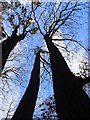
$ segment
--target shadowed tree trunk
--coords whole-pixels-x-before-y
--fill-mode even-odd
[[[25,93],[19,104],[19,106],[18,106],[14,115],[11,120],[32,120],[33,115],[36,102],[37,98],[38,90],[39,90],[40,76],[40,50],[36,55],[36,57],[33,70],[32,71],[30,81]]]
[[[2,44],[2,70],[3,70],[4,66],[11,51],[13,50],[17,43],[18,42],[24,39],[25,37],[25,35],[23,34],[18,36],[17,34],[17,30],[19,26],[16,26],[11,36],[6,39],[6,40],[1,43],[0,44]],[[1,72],[2,72],[2,71],[1,71]]]
[[[58,49],[52,42],[52,37],[51,39],[48,35],[44,35],[44,38],[46,42],[48,49],[50,53],[50,59],[52,72],[53,82],[54,93],[56,104],[56,111],[58,116],[60,120],[64,119],[73,120],[81,119],[85,119],[89,120],[90,118],[90,100],[88,96],[86,94],[82,88],[82,85],[86,83],[87,83],[87,81],[90,81],[90,76],[89,79],[88,77],[86,81],[81,78],[79,78],[73,75],[65,61],[64,58]]]

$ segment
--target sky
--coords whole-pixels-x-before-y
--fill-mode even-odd
[[[28,84],[29,80],[31,71],[33,67],[32,66],[33,62],[34,63],[33,57],[35,60],[34,49],[34,48],[38,46],[38,45],[41,46],[43,42],[42,41],[42,37],[38,35],[40,34],[38,32],[37,34],[31,37],[27,37],[22,41],[19,43],[17,45],[14,50],[17,54],[16,61],[17,59],[16,63],[14,60],[13,63],[8,63],[7,61],[6,66],[8,66],[10,64],[15,67],[16,65],[17,67],[19,63],[21,65],[24,70],[25,66],[27,69],[26,71],[22,72],[22,77],[18,79],[23,80],[23,76],[24,77],[24,81],[21,83],[26,87]],[[87,60],[84,57],[85,53],[84,49],[80,49],[78,53],[80,54],[75,54],[74,52],[75,56],[70,60],[70,62],[67,61],[67,56],[69,55],[62,52],[63,56],[65,56],[65,59],[67,62],[72,71],[72,72],[76,73],[80,71],[79,68],[79,64],[83,59]],[[37,103],[41,101],[45,98],[48,98],[48,96],[53,94],[52,82],[48,82],[48,80],[44,81],[43,79],[44,82],[41,81],[42,85],[41,83],[38,96],[41,97],[38,101],[37,99]],[[22,88],[19,86],[18,85],[16,89],[15,83],[14,85],[10,80],[10,83],[13,89],[12,93],[12,97],[11,94],[11,92],[7,94],[7,97],[5,97],[9,100],[6,100],[10,103],[12,99],[9,98],[11,97],[15,99],[18,99],[21,94],[22,96],[25,90],[25,88]],[[81,39],[84,45],[87,43],[85,39],[87,39],[87,25],[88,24],[84,25],[78,30],[77,39]],[[0,110],[0,113],[1,117],[4,117],[8,108],[8,103],[5,102],[3,110],[4,109],[5,111]],[[87,18],[87,16],[83,16],[85,17],[81,20],[84,22]],[[21,52],[22,57],[18,56],[17,56],[19,52],[20,50]],[[13,79],[16,80],[16,78],[11,72],[10,76],[13,76]],[[61,42],[60,45],[64,46],[64,42]],[[2,104],[2,99],[0,99],[0,104]],[[23,2],[25,5],[25,0]],[[31,44],[34,42],[36,44]],[[26,52],[26,50],[27,46],[28,48]],[[32,50],[33,48],[33,54],[32,52],[31,48]],[[22,59],[22,61],[18,61],[21,59]],[[47,47],[44,48],[47,50]],[[14,95],[13,92],[16,92]],[[53,36],[56,37],[57,39],[57,36]],[[22,48],[20,47],[21,45],[22,47]],[[33,39],[36,38],[38,39]],[[29,43],[29,48],[28,46]],[[43,93],[42,91],[43,88]],[[28,57],[27,55],[28,53]],[[19,72],[21,72],[20,70]],[[1,94],[0,96],[2,96]],[[23,54],[24,53],[26,54]]]

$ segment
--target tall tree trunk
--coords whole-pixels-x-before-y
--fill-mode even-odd
[[[11,51],[13,50],[17,43],[18,42],[24,39],[25,35],[24,34],[17,36],[17,30],[19,26],[16,26],[11,36],[6,39],[6,40],[1,43],[0,44],[1,46],[2,44],[2,70],[3,70],[4,66]],[[2,72],[2,71],[1,71],[1,72]]]
[[[36,102],[37,98],[38,90],[39,90],[40,76],[40,50],[36,55],[36,57],[33,70],[32,71],[30,81],[25,93],[19,104],[18,108],[17,108],[15,113],[11,120],[32,120],[33,115]]]
[[[65,61],[64,58],[58,49],[52,42],[52,38],[51,38],[47,35],[45,35],[44,38],[46,42],[48,49],[50,53],[50,58],[52,73],[53,81],[54,95],[56,103],[56,108],[57,114],[60,120],[65,119],[70,119],[74,120],[81,119],[85,119],[89,120],[90,118],[90,100],[89,98],[83,90],[82,87],[82,79],[77,77],[73,75]]]

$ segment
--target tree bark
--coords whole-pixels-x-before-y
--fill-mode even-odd
[[[19,104],[18,108],[17,108],[15,113],[11,120],[32,120],[33,115],[36,102],[37,98],[38,90],[39,90],[40,78],[40,50],[36,55],[36,57],[33,70],[32,71],[30,81],[25,93]]]
[[[60,120],[69,119],[69,120],[85,119],[89,120],[90,118],[90,100],[89,98],[83,90],[82,87],[82,81],[85,81],[73,75],[73,74],[68,67],[67,63],[65,62],[64,58],[58,49],[53,43],[51,38],[47,35],[45,35],[44,38],[46,42],[48,49],[50,53],[50,58],[52,74],[53,82],[54,95],[56,103],[56,111],[58,116]]]

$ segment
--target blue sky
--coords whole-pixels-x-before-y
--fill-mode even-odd
[[[34,50],[33,51],[33,53],[31,49],[33,49],[35,49],[33,48],[38,46],[36,45],[41,46],[42,46],[43,41],[44,41],[41,35],[40,36],[38,31],[37,34],[34,35],[29,37],[26,37],[25,40],[24,40],[19,43],[18,44],[15,48],[14,51],[17,51],[17,55],[20,48],[21,54],[23,56],[19,57],[21,56],[17,56],[17,60],[18,59],[20,63],[16,62],[18,61],[13,61],[13,66],[17,66],[17,64],[21,64],[23,67],[24,68],[26,67],[27,69],[24,74],[24,71],[21,78],[21,81],[24,76],[24,82],[23,80],[22,85],[24,85],[26,87],[28,84],[30,78],[30,74],[33,67],[32,65],[34,62],[35,57],[34,52]],[[83,17],[79,19],[80,21],[78,22],[83,22],[83,24],[77,31],[78,33],[76,36],[77,39],[82,41],[83,45],[85,45],[86,47],[88,40],[88,33],[87,29],[88,25],[87,22],[85,25],[84,23],[88,21],[87,20],[88,17],[85,13],[84,15],[84,10],[83,12]],[[39,97],[44,98],[44,97],[46,98],[50,95],[52,95],[53,91],[52,86],[52,82],[48,81],[48,78],[45,82],[44,78],[45,77],[47,76],[44,76],[41,82],[42,83],[40,87],[39,96]],[[81,54],[81,58],[80,55],[78,59],[78,55],[76,59],[75,60],[75,56],[73,62],[72,64],[74,64],[74,68],[76,68],[77,63],[78,61],[83,59],[83,54],[80,50],[79,53]],[[21,86],[18,91],[18,93],[22,92],[22,95],[24,90],[25,92],[25,88],[22,88],[21,90]],[[16,79],[16,78],[13,77],[13,79],[17,80]],[[6,27],[7,25],[6,23],[6,26],[4,22],[4,24]],[[21,50],[20,47],[20,46],[22,46]],[[8,28],[7,31],[9,31],[10,32]],[[5,65],[8,65],[8,61],[7,64]],[[74,69],[75,72],[76,69]],[[28,48],[27,50],[25,49]],[[42,82],[43,80],[44,82]],[[35,44],[32,44],[33,43]],[[26,54],[23,54],[24,53]]]

